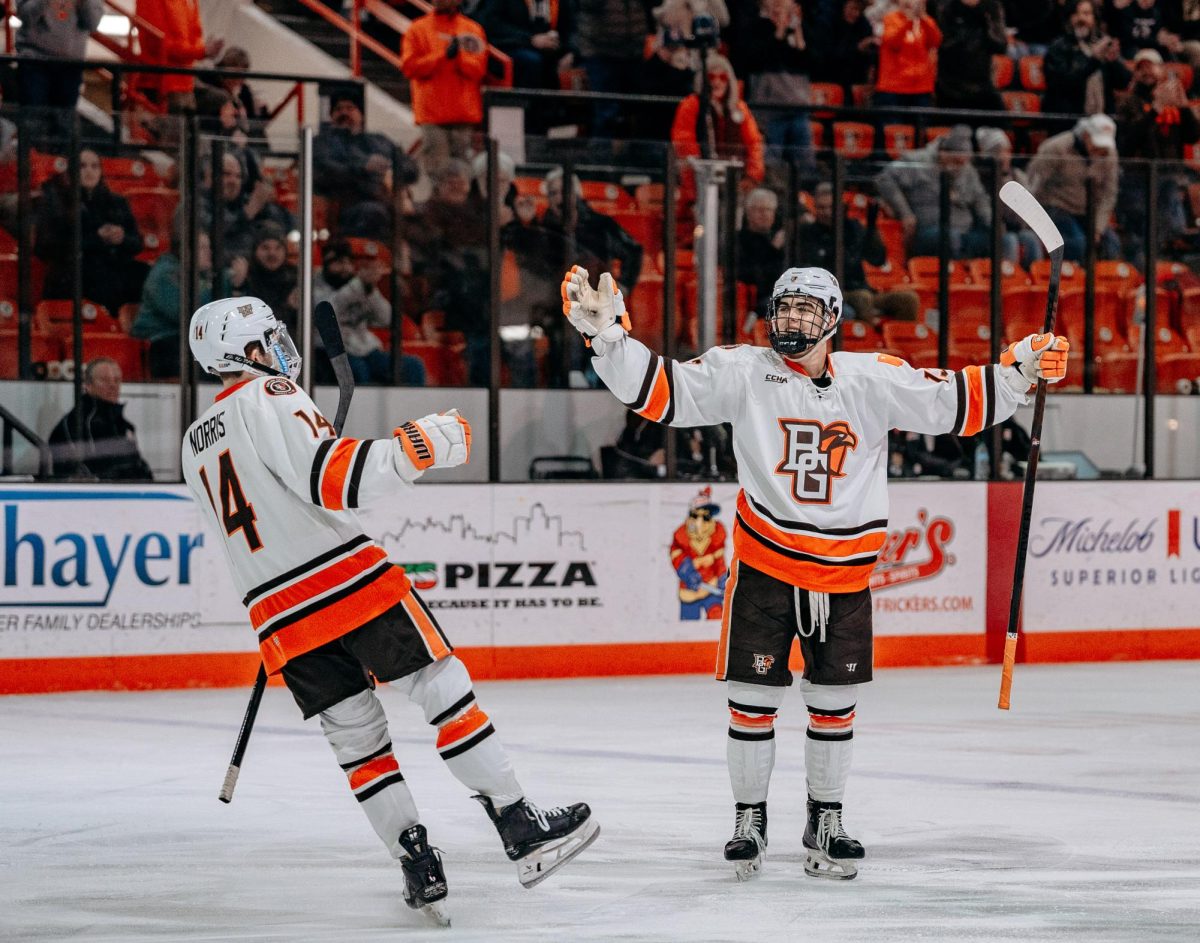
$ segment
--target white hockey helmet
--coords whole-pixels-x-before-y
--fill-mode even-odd
[[[213,301],[197,309],[192,317],[189,330],[189,343],[193,356],[206,372],[213,374],[248,372],[266,376],[285,376],[295,381],[301,369],[301,359],[285,325],[280,322],[266,303],[255,297],[239,297]],[[253,343],[260,344],[271,363],[260,363],[247,356],[246,348]]]
[[[805,352],[833,334],[842,320],[843,310],[842,294],[837,279],[827,270],[817,267],[793,268],[785,271],[775,283],[768,307],[768,338],[774,350],[783,356],[794,356]],[[798,328],[794,318],[789,319],[788,330],[781,330],[777,312],[780,301],[785,298],[795,298],[801,310]]]

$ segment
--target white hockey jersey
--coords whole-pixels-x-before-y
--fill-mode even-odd
[[[262,377],[242,383],[219,392],[215,403],[186,431],[182,446],[182,467],[186,483],[201,506],[210,510],[226,551],[235,584],[243,595],[268,673],[275,673],[290,659],[336,639],[398,604],[403,604],[436,659],[449,652],[411,587],[403,569],[390,563],[383,548],[365,534],[352,509],[409,487],[418,474],[398,438],[360,440],[338,436],[308,395],[287,379]]]
[[[971,366],[960,372],[918,369],[891,355],[839,352],[829,354],[829,383],[817,382],[769,348],[746,346],[714,348],[686,364],[662,358],[628,335],[602,346],[603,353],[591,361],[598,374],[620,400],[646,418],[683,428],[731,422],[740,486],[733,535],[734,557],[789,584],[814,591],[843,593],[865,589],[886,537],[888,511],[887,476],[889,431],[894,428],[921,433],[971,435],[1007,418],[1027,399],[1001,377],[999,365]]]

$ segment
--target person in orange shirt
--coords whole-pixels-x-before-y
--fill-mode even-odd
[[[925,0],[899,0],[898,8],[884,17],[880,48],[878,77],[873,102],[878,107],[932,107],[936,72],[935,52],[942,42],[942,34],[933,17],[927,14]]]
[[[197,0],[137,0],[136,15],[147,22],[162,34],[161,38],[144,29],[140,31],[142,62],[153,65],[192,68],[198,60],[217,57],[224,47],[224,40],[218,39],[205,42]],[[191,75],[145,75],[139,83],[141,89],[155,91],[160,101],[165,101],[171,114],[195,109],[194,79]]]
[[[451,157],[470,159],[473,132],[482,122],[482,82],[487,69],[488,47],[485,32],[478,23],[460,13],[461,0],[434,0],[433,11],[414,21],[402,39],[401,62],[403,73],[410,80],[414,117],[424,134],[422,156],[425,172],[430,172]]]
[[[723,56],[711,54],[707,58],[707,76],[711,91],[711,119],[707,122],[702,114],[699,90],[700,76],[696,80],[697,92],[684,99],[677,108],[670,138],[680,159],[702,155],[701,141],[706,134],[711,135],[712,157],[738,158],[743,162],[742,183],[748,189],[761,182],[765,176],[763,137],[748,106],[740,99],[736,77],[729,61]],[[694,174],[684,166],[681,184],[681,201],[685,203],[695,198]]]

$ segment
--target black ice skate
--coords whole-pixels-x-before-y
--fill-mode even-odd
[[[855,861],[866,857],[862,844],[849,837],[843,829],[841,817],[843,805],[839,802],[819,802],[809,797],[807,825],[802,840],[807,852],[805,871],[811,876],[845,880],[853,879],[858,874]]]
[[[406,853],[400,860],[405,878],[404,900],[408,906],[422,913],[434,922],[442,926],[450,927],[450,919],[444,903],[448,890],[439,850],[429,845],[425,828],[418,823],[404,831],[399,840]]]
[[[591,818],[590,808],[584,803],[542,810],[524,798],[498,812],[489,797],[476,795],[499,832],[507,856],[517,864],[519,882],[526,888],[535,886],[572,859],[592,843],[599,834],[599,826]]]
[[[737,881],[746,881],[756,876],[761,868],[767,845],[767,820],[766,801],[757,804],[736,803],[735,818],[735,826],[733,838],[725,844],[724,855],[726,860],[734,862]]]

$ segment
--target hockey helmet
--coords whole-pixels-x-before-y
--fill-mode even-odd
[[[842,319],[843,303],[840,287],[836,278],[827,270],[816,267],[797,268],[793,267],[784,272],[775,284],[768,308],[768,338],[773,349],[782,356],[795,356],[806,352],[833,334]],[[790,298],[789,315],[782,325],[779,315],[780,302]]]
[[[189,330],[189,343],[193,356],[206,372],[213,374],[248,372],[265,376],[284,376],[295,381],[300,371],[301,359],[285,325],[280,322],[266,303],[255,297],[239,297],[213,301],[197,309],[192,317]],[[253,343],[260,344],[270,363],[262,363],[249,357],[245,350]]]

